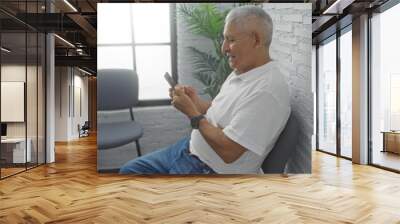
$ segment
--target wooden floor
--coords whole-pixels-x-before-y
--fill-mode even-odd
[[[32,169],[38,166],[37,165],[36,163],[27,163],[27,167],[25,167],[25,164],[18,164],[17,167],[2,167],[1,170],[1,178],[5,178],[9,176],[14,175],[21,172],[26,171],[28,169]],[[12,164],[11,166],[13,166]]]
[[[322,153],[313,152],[313,173],[309,175],[295,175],[287,177],[278,175],[266,176],[233,175],[229,176],[192,176],[188,177],[172,176],[157,177],[131,176],[123,176],[108,174],[97,174],[96,169],[96,144],[94,136],[67,144],[57,144],[56,163],[39,167],[0,181],[0,223],[180,223],[341,223],[400,223],[400,175],[368,166],[352,165],[350,161],[336,158]]]
[[[21,168],[17,167],[19,168],[1,168],[1,176],[2,178],[18,173],[26,170],[26,168],[25,167]]]

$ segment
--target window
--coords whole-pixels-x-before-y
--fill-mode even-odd
[[[336,35],[331,38],[325,43],[321,44],[318,49],[318,65],[319,63],[318,72],[318,120],[318,149],[332,153],[336,153],[336,83]]]
[[[168,92],[169,86],[162,76],[166,72],[173,74],[176,69],[174,69],[176,63],[173,56],[175,41],[171,36],[173,28],[170,15],[174,13],[174,8],[172,4],[136,3],[132,4],[126,3],[103,3],[98,5],[98,69],[109,68],[121,68],[132,69],[137,72],[139,79],[139,101],[169,99]]]
[[[15,174],[38,166],[45,163],[46,156],[45,139],[46,141],[45,122],[45,96],[46,92],[45,88],[46,74],[45,68],[46,50],[46,38],[45,34],[31,27],[21,26],[3,26],[0,30],[0,44],[1,48],[0,67],[0,88],[1,96],[0,111],[2,115],[0,122],[2,127],[6,127],[6,133],[2,133],[2,140],[0,146],[0,179],[2,179]],[[20,1],[18,5],[21,10],[20,15],[23,16],[25,12],[30,13],[40,13],[40,6],[44,5],[45,1],[25,2]],[[15,18],[11,17],[3,12],[0,12],[1,21],[8,21],[12,24],[16,24]],[[17,102],[8,102],[4,99],[15,99]],[[15,103],[14,107],[10,108],[12,103]]]
[[[317,127],[316,129],[317,113],[317,107],[316,109],[317,103],[316,97],[317,95],[317,82],[316,78],[317,72],[316,70],[317,56],[316,48],[317,49],[315,45],[313,45],[312,48],[312,82],[313,102],[313,125],[312,145],[312,149],[315,150],[317,149],[316,145]]]
[[[400,145],[399,140],[400,132],[395,132],[400,130],[400,65],[399,61],[400,43],[399,44],[400,34],[396,28],[400,19],[400,3],[379,14],[374,14],[371,20],[372,48],[371,63],[372,68],[371,75],[371,121],[372,155],[371,153],[372,164],[396,170],[400,170],[400,157],[398,153],[388,149],[389,144],[395,144],[393,148],[398,149]]]
[[[337,35],[333,35],[319,44],[317,61],[318,65],[318,97],[317,104],[318,134],[317,145],[319,150],[337,155],[341,157],[348,158],[352,158],[352,26],[350,25],[339,31]],[[338,125],[338,120],[341,123]]]
[[[343,31],[343,33],[340,37],[340,123],[341,121],[340,130],[340,136],[341,141],[340,152],[341,156],[344,156],[350,158],[352,157],[352,35],[351,26],[348,26],[349,30]]]
[[[400,73],[391,73],[390,76],[390,123],[390,130],[396,131],[400,130],[400,99],[399,101],[400,93]]]

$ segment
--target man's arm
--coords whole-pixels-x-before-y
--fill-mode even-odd
[[[209,101],[204,100],[199,97],[197,97],[197,98],[194,102],[197,108],[201,114],[206,114],[206,113],[208,109],[211,105],[211,102]]]
[[[207,121],[207,119],[202,119],[199,124],[199,130],[202,135],[206,141],[220,157],[225,163],[231,163],[238,159],[247,149],[232,140],[226,136],[221,128],[214,126]],[[186,93],[183,88],[176,88],[173,97],[172,102],[175,107],[190,118],[196,116],[198,116],[202,114],[195,104],[191,99]]]
[[[207,119],[202,119],[199,124],[199,130],[202,135],[207,142],[220,157],[225,163],[231,163],[237,160],[247,149],[232,140],[226,136],[221,128],[214,126],[207,121]]]

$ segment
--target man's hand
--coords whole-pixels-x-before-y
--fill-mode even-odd
[[[199,99],[199,97],[196,90],[192,87],[187,85],[179,85],[179,84],[174,87],[176,88],[183,88],[186,95],[188,95],[190,99],[194,102]],[[169,88],[169,95],[172,100],[174,93],[175,90],[173,88]]]
[[[185,92],[185,87],[183,86],[176,86],[174,90],[172,92],[170,89],[170,97],[172,94],[172,105],[180,111],[189,117],[197,116],[201,114],[198,110],[195,104],[191,99]]]
[[[198,112],[205,115],[208,109],[211,105],[211,102],[207,101],[201,99],[197,93],[197,92],[193,87],[185,85],[177,85],[176,84],[175,89],[171,88],[169,90],[169,95],[171,99],[173,99],[175,92],[176,89],[183,89],[185,94],[189,97],[194,104]]]
[[[199,100],[199,97],[196,90],[193,87],[189,86],[184,86],[183,85],[185,94],[187,94],[193,102],[197,102],[195,101]]]

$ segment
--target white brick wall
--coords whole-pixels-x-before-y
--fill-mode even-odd
[[[283,20],[283,21],[290,22],[295,22],[297,23],[302,22],[303,18],[302,14],[288,14],[290,15],[282,16]]]
[[[294,157],[287,168],[289,172],[302,173],[311,173],[311,137],[313,133],[313,95],[311,91],[311,10],[311,4],[275,3],[264,3],[263,7],[273,20],[274,26],[274,33],[270,51],[272,58],[280,62],[282,66],[282,71],[288,79],[289,84],[291,88],[292,106],[292,112],[296,114],[301,128],[298,146]],[[179,80],[181,83],[190,84],[199,89],[203,88],[201,83],[194,79],[192,73],[192,68],[190,60],[190,55],[188,55],[187,46],[194,46],[199,49],[206,51],[212,51],[212,44],[205,39],[194,36],[187,30],[182,18],[177,14],[177,23],[178,67]],[[219,4],[219,8],[224,9],[230,8],[233,4]]]
[[[287,32],[291,32],[293,28],[291,23],[286,23],[288,24],[279,24],[275,25],[275,30],[283,31]]]
[[[282,72],[288,77],[288,81],[291,88],[291,94],[292,100],[291,104],[293,113],[295,113],[299,121],[301,132],[299,135],[299,143],[295,155],[287,168],[289,172],[302,173],[302,172],[311,173],[311,137],[313,133],[313,96],[311,88],[311,49],[312,45],[311,28],[311,4],[308,3],[304,4],[283,3],[275,4],[266,3],[263,6],[267,13],[274,15],[272,18],[274,27],[273,41],[271,45],[271,56],[276,60],[281,62],[282,66]]]

